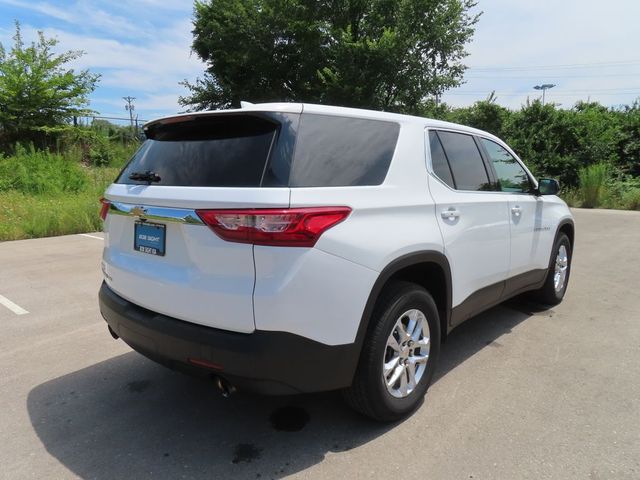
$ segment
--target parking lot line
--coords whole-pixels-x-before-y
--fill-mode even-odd
[[[1,295],[0,296],[0,304],[1,304],[13,312],[18,315],[23,315],[29,313],[29,312],[5,297]]]
[[[100,240],[104,240],[104,238],[102,237],[97,236],[88,234],[78,234],[78,235],[90,238],[92,238]]]

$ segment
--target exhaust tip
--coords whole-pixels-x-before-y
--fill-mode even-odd
[[[230,397],[232,394],[236,392],[236,388],[227,381],[221,377],[216,377],[215,382],[223,397],[226,398]]]
[[[119,338],[119,337],[111,327],[111,326],[108,325],[108,330],[111,336],[116,340],[120,339]]]

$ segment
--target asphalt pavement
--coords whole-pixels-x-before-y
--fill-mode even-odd
[[[241,394],[224,399],[210,383],[166,370],[112,339],[98,311],[97,292],[101,281],[100,260],[103,241],[100,233],[0,243],[0,479],[110,479],[327,478],[480,479],[640,479],[640,212],[575,210],[577,240],[569,289],[564,303],[547,311],[523,299],[512,300],[467,322],[453,332],[442,350],[440,367],[423,405],[412,417],[395,424],[380,426],[348,410],[337,393],[284,397],[264,397]]]

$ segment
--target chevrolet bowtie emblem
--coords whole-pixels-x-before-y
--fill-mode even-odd
[[[141,206],[137,206],[133,208],[132,207],[131,214],[138,217],[142,220],[145,220],[146,209]]]

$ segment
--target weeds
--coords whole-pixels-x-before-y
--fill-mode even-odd
[[[581,206],[585,208],[594,208],[600,206],[605,192],[609,169],[607,164],[601,163],[592,165],[579,169],[580,194],[582,203]]]
[[[35,155],[28,154],[20,158],[26,159],[25,163],[32,167],[34,175],[29,175],[29,170],[22,169],[15,174],[16,162],[15,157],[0,159],[0,178],[3,186],[8,183],[7,179],[21,188],[0,188],[0,241],[61,235],[100,230],[102,226],[99,214],[99,199],[108,185],[116,178],[120,168],[104,168],[82,167],[72,162],[58,159],[59,155],[36,152]],[[37,165],[37,161],[47,162],[52,159],[58,169],[51,170],[48,166]],[[68,169],[67,163],[75,166]]]

